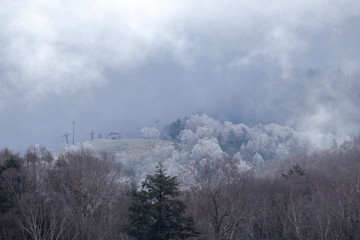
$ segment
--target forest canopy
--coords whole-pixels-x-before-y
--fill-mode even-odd
[[[0,239],[11,239],[132,239],[123,227],[133,223],[137,211],[144,211],[142,207],[134,208],[134,201],[142,199],[150,199],[152,186],[163,176],[172,188],[179,204],[177,211],[193,218],[193,225],[202,235],[186,235],[192,239],[231,240],[243,239],[355,239],[359,236],[360,188],[360,138],[355,138],[334,149],[291,156],[285,159],[273,161],[264,169],[240,168],[237,159],[228,155],[219,155],[219,159],[207,161],[194,161],[182,166],[183,175],[178,175],[175,182],[175,176],[163,174],[159,169],[146,177],[141,188],[133,188],[137,181],[133,172],[110,154],[106,153],[99,154],[85,149],[65,152],[54,159],[46,148],[36,147],[30,148],[23,156],[6,149],[0,150],[0,194]],[[165,216],[175,214],[164,205]],[[170,170],[172,162],[163,162],[164,166]],[[167,239],[183,239],[174,236]]]

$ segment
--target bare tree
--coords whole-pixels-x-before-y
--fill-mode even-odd
[[[81,239],[115,239],[116,226],[126,219],[126,212],[129,203],[126,194],[129,188],[127,179],[121,176],[121,169],[115,167],[113,158],[108,154],[102,154],[97,156],[86,150],[82,149],[75,153],[66,154],[60,157],[57,163],[57,167],[51,172],[51,180],[53,188],[69,197],[73,201],[70,209],[73,219],[73,223]]]
[[[237,172],[237,166],[233,164],[232,160],[228,158],[220,162],[212,162],[202,166],[195,166],[193,169],[195,184],[191,189],[189,206],[191,206],[192,215],[194,216],[199,227],[206,237],[213,240],[224,240],[239,239],[237,233],[241,227],[244,238],[249,233],[248,228],[252,218],[252,215],[255,210],[256,202],[247,201],[246,185],[251,178],[248,172]]]
[[[24,232],[24,238],[28,239],[45,240],[75,239],[78,235],[74,234],[70,239],[68,234],[65,234],[70,227],[71,221],[71,214],[65,198],[59,194],[51,192],[45,193],[30,193],[24,194],[18,202],[17,218],[21,228]]]

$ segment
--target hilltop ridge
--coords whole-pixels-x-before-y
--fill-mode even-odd
[[[170,141],[161,140],[157,139],[119,139],[115,140],[109,139],[93,139],[95,140],[88,141],[87,144],[91,145],[93,150],[96,152],[107,152],[115,154],[116,153],[126,153],[128,156],[133,157],[144,155],[156,146],[161,145],[171,145],[174,143]]]

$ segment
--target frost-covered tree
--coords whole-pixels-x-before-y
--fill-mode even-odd
[[[187,180],[185,169],[189,166],[199,166],[203,165],[207,162],[223,162],[224,156],[232,158],[238,167],[247,169],[250,166],[256,170],[266,162],[274,160],[285,159],[297,154],[310,153],[328,146],[341,145],[345,138],[336,138],[336,136],[329,134],[303,132],[299,132],[289,127],[276,124],[270,124],[250,126],[240,123],[236,124],[227,121],[221,122],[204,114],[194,114],[182,120],[178,120],[173,123],[174,131],[176,128],[176,143],[169,143],[167,146],[158,146],[151,139],[157,131],[152,128],[144,128],[142,131],[144,137],[149,138],[149,152],[137,158],[122,156],[121,161],[130,167],[136,169],[136,177],[138,181],[143,180],[146,175],[153,170],[157,161],[162,160],[172,173],[182,179]],[[182,170],[183,174],[179,174]]]
[[[160,131],[156,128],[152,127],[145,127],[141,129],[140,132],[141,133],[143,137],[150,139],[159,139],[160,135]]]

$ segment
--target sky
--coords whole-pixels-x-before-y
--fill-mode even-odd
[[[72,133],[72,121],[76,121],[75,128],[75,142],[89,141],[91,129],[97,134],[107,135],[111,131],[120,132],[124,138],[140,136],[140,129],[146,126],[163,126],[177,119],[195,113],[205,113],[217,119],[252,125],[257,124],[278,123],[303,131],[353,135],[360,132],[360,0],[226,0],[220,1],[208,0],[0,0],[0,148],[6,147],[21,151],[33,144],[39,144],[55,151],[60,149],[66,144],[62,135],[66,132]]]

